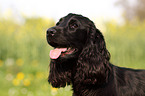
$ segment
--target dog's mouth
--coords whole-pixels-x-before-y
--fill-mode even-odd
[[[77,50],[76,48],[54,48],[54,49],[50,51],[50,58],[52,59],[56,59],[61,56],[62,57],[63,57],[67,55],[75,53]]]

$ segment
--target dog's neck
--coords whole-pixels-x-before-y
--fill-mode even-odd
[[[80,78],[74,78],[73,76],[72,85],[74,92],[73,94],[76,94],[73,96],[86,96],[87,93],[89,96],[98,96],[98,93],[102,92],[102,88],[105,86],[112,86],[112,89],[113,87],[115,91],[115,88],[116,86],[110,84],[114,83],[114,75],[112,71],[114,70],[112,70],[108,72],[110,72],[108,75],[108,76],[107,80],[101,80],[105,82],[98,82],[91,84],[90,82],[92,81],[85,83],[84,84],[81,80],[79,83],[78,79]],[[103,90],[109,93],[110,92],[112,92],[112,93],[112,94],[116,94],[117,93],[113,93],[113,92],[113,90],[109,89],[111,90],[107,90],[110,88],[106,89],[108,88],[105,89]],[[93,89],[97,90],[93,92],[94,91],[90,92],[90,90],[95,90]],[[109,66],[112,67],[114,67],[110,64],[109,62]],[[99,77],[95,77],[98,79],[99,79]],[[80,74],[76,74],[74,75],[78,75]],[[74,73],[76,71],[75,69]],[[115,96],[117,95],[112,95]],[[101,76],[100,77],[101,79]]]

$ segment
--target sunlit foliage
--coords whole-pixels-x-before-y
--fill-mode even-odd
[[[71,90],[71,86],[67,86],[65,89],[61,88],[59,89],[53,88],[47,83],[47,79],[49,70],[49,50],[52,48],[47,44],[46,39],[46,29],[54,25],[55,23],[53,19],[45,19],[39,18],[33,17],[35,18],[24,18],[24,19],[23,23],[17,23],[13,20],[8,20],[1,18],[0,21],[0,79],[0,92],[1,96],[57,96],[71,96],[72,92]],[[118,25],[117,23],[110,21],[111,22],[106,22],[104,25],[106,31],[104,32],[103,33],[106,41],[107,47],[111,54],[111,62],[116,65],[125,67],[138,68],[145,68],[145,23]]]

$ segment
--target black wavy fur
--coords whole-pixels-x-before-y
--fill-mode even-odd
[[[143,70],[137,70],[126,68],[118,67],[113,65],[109,62],[110,58],[110,54],[106,48],[105,42],[104,38],[102,34],[95,26],[93,22],[86,17],[76,14],[68,14],[68,15],[60,19],[60,21],[53,27],[47,30],[47,40],[49,44],[55,48],[69,48],[69,47],[77,49],[78,50],[70,54],[67,54],[56,59],[51,59],[50,66],[50,71],[48,81],[53,87],[65,87],[67,83],[67,85],[72,84],[73,90],[73,96],[145,96],[145,71]]]

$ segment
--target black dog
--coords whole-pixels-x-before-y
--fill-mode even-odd
[[[73,96],[145,96],[145,71],[141,70],[137,70],[125,68],[118,67],[113,65],[109,62],[110,58],[110,54],[106,48],[104,38],[101,32],[97,29],[92,21],[87,18],[82,16],[83,15],[72,14],[68,14],[68,15],[60,19],[60,21],[53,27],[47,30],[47,39],[48,43],[55,49],[50,51],[50,56],[51,60],[50,65],[50,71],[48,81],[54,87],[65,87],[67,83],[67,85],[72,84],[73,90]]]

